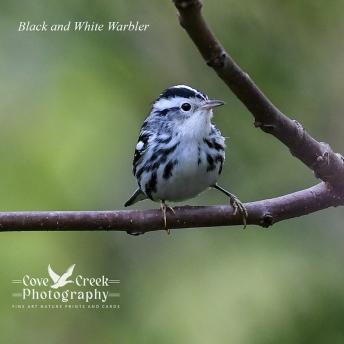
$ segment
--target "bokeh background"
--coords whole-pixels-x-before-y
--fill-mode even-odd
[[[257,200],[292,192],[313,185],[316,181],[311,172],[290,154],[287,149],[273,138],[254,128],[252,116],[204,63],[193,45],[179,25],[171,1],[152,0],[80,1],[0,0],[0,209],[4,211],[27,210],[75,210],[120,209],[136,186],[131,170],[132,156],[140,126],[150,108],[150,103],[165,88],[174,84],[189,84],[227,103],[215,116],[215,123],[229,139],[226,164],[220,182],[245,201]],[[0,299],[0,330],[2,343],[225,343],[344,343],[343,209],[326,209],[313,215],[278,223],[270,230],[251,227],[244,231],[239,227],[173,231],[169,238],[163,231],[138,237],[112,232],[59,232],[1,233],[0,244],[1,272]],[[252,0],[248,1],[220,0],[215,2],[205,1],[205,14],[211,26],[232,55],[282,111],[301,122],[319,140],[329,142],[336,151],[344,152],[343,131],[344,88],[343,1]],[[45,274],[49,263],[60,273],[73,263],[84,274],[105,274],[121,280],[120,311],[46,310],[19,311],[11,309],[13,287],[9,281],[27,273],[38,276]],[[138,20],[151,25],[147,32],[101,32],[17,33],[18,23],[24,20],[52,23],[85,20],[101,22]],[[226,202],[223,195],[210,190],[188,204],[218,204]],[[136,208],[157,207],[147,200]]]

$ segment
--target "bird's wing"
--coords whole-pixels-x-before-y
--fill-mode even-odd
[[[55,284],[60,278],[60,275],[56,274],[52,269],[49,263],[48,267],[48,271],[49,275]]]
[[[147,196],[143,193],[141,189],[138,188],[134,193],[124,205],[126,207],[127,207],[145,199],[147,199]]]
[[[147,150],[149,144],[149,140],[153,134],[153,133],[148,130],[147,125],[147,121],[145,121],[141,129],[136,147],[134,155],[133,164],[133,172],[134,176],[136,174],[137,166],[141,163],[143,155]]]
[[[70,266],[62,276],[63,279],[66,280],[72,275],[75,265],[74,263],[72,266]]]

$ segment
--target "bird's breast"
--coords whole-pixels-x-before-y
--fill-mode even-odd
[[[211,152],[208,146],[202,141],[189,142],[180,140],[177,148],[171,155],[163,165],[159,167],[157,175],[157,187],[154,196],[158,200],[181,201],[194,197],[206,189],[211,185],[215,183],[219,175],[220,167],[220,160],[216,160],[216,156],[215,152]]]

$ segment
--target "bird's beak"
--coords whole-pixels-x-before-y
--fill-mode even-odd
[[[221,106],[225,104],[223,101],[219,100],[207,100],[205,104],[200,108],[205,109],[212,109],[216,107]]]

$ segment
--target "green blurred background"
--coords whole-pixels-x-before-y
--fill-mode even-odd
[[[0,0],[0,160],[0,209],[4,211],[27,210],[75,210],[120,209],[136,186],[131,170],[132,157],[140,126],[150,108],[151,101],[169,85],[185,83],[200,89],[213,97],[225,100],[227,105],[216,112],[215,123],[229,139],[225,167],[220,182],[239,196],[242,201],[258,200],[291,192],[316,184],[313,174],[275,139],[254,128],[252,116],[204,63],[193,45],[178,24],[174,7],[170,0],[134,1],[87,1]],[[2,343],[336,343],[344,343],[344,326],[343,211],[339,208],[325,210],[309,216],[276,224],[272,229],[249,228],[244,231],[239,227],[173,231],[169,238],[163,231],[138,237],[112,232],[60,232],[1,233],[0,337]],[[220,0],[215,2],[205,1],[205,15],[215,32],[232,55],[282,111],[301,122],[315,138],[328,142],[338,151],[344,152],[342,110],[344,106],[344,45],[343,1],[252,0],[248,1]],[[27,273],[41,276],[49,263],[60,272],[73,263],[86,274],[106,274],[121,280],[121,309],[117,311],[66,310],[62,311],[20,311],[11,309],[13,287],[9,281]],[[101,22],[138,20],[151,26],[147,32],[101,32],[17,33],[18,23],[24,20],[53,23],[84,20]],[[227,201],[220,193],[209,191],[188,203],[197,204],[219,204]],[[157,207],[147,200],[136,208]]]

